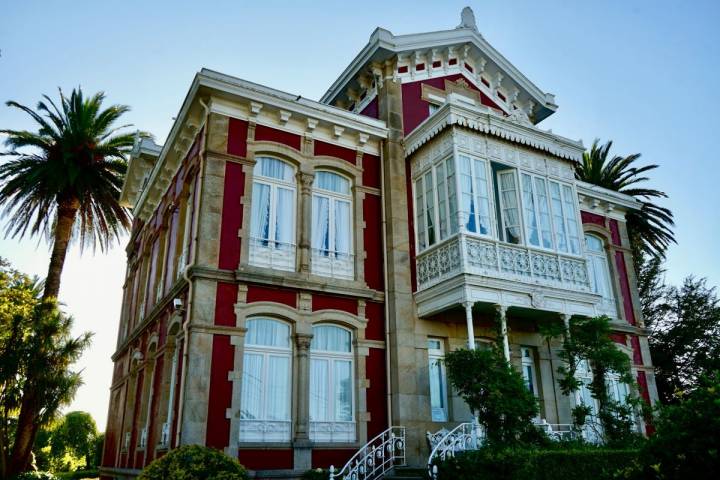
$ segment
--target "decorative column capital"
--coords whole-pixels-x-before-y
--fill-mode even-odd
[[[508,308],[506,305],[498,304],[494,304],[493,306],[498,313],[503,317],[505,317]]]
[[[300,183],[301,187],[301,194],[310,194],[314,180],[315,176],[313,173],[303,172],[298,173],[298,179]]]
[[[313,336],[312,334],[296,334],[295,339],[296,345],[299,353],[304,353],[306,354],[310,347]]]

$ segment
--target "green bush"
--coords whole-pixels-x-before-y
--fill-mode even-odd
[[[99,473],[97,469],[85,469],[72,472],[64,472],[56,474],[59,480],[73,480],[90,479],[94,479],[99,477]]]
[[[329,480],[329,471],[318,468],[316,469],[308,470],[302,474],[301,480]]]
[[[164,456],[148,465],[139,476],[137,480],[247,480],[248,476],[245,468],[236,460],[215,449],[197,445],[189,445],[172,450]]]
[[[18,475],[14,477],[14,480],[58,480],[58,478],[52,474],[48,472],[36,471],[28,471],[30,472],[25,472]]]
[[[598,480],[615,478],[623,468],[636,463],[638,458],[638,450],[614,450],[592,447],[586,447],[574,450],[553,449],[549,450],[538,450],[517,448],[509,449],[485,449],[460,453],[456,456],[438,464],[439,480],[511,480],[515,479],[532,480],[584,480],[589,479]]]

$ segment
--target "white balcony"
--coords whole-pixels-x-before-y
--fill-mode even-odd
[[[312,262],[311,266],[313,274],[327,277],[352,280],[354,277],[354,255],[350,254],[320,249],[312,249]]]
[[[417,255],[417,277],[418,291],[429,288],[445,280],[460,274],[468,274],[514,281],[537,286],[552,287],[581,292],[589,292],[590,288],[587,265],[585,259],[508,244],[494,240],[478,238],[463,234],[459,234]]]
[[[296,267],[296,246],[293,244],[258,238],[250,238],[249,263],[254,266],[265,267],[277,270],[294,271]]]

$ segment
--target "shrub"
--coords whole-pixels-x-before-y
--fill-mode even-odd
[[[172,450],[164,456],[148,465],[139,476],[137,480],[247,480],[248,476],[245,468],[236,460],[215,449],[197,445],[189,445]]]
[[[301,480],[329,480],[329,471],[318,468],[316,469],[308,470],[302,474]]]
[[[15,476],[13,480],[58,480],[58,478],[52,474],[48,472],[36,471],[28,471],[30,472],[25,472]]]
[[[78,471],[57,473],[58,480],[72,480],[91,479],[95,479],[99,477],[99,473],[97,469],[83,469]]]
[[[592,479],[596,480],[616,478],[616,474],[626,466],[636,464],[638,457],[638,450],[614,450],[592,447],[585,447],[580,449],[570,450],[553,449],[549,450],[537,450],[516,448],[500,449],[487,448],[476,451],[463,452],[438,464],[439,480],[509,480],[522,478],[524,480],[579,480]]]

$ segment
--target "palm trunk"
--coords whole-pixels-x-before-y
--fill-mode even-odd
[[[18,421],[8,472],[8,478],[28,470],[30,465],[33,444],[39,427],[38,421],[37,403],[32,392],[26,392],[23,396]]]
[[[69,243],[72,235],[72,230],[76,215],[79,208],[79,201],[74,198],[69,200],[58,201],[58,205],[57,222],[55,226],[54,233],[53,248],[45,284],[43,296],[43,301],[52,297],[57,298],[59,293],[61,277]]]

